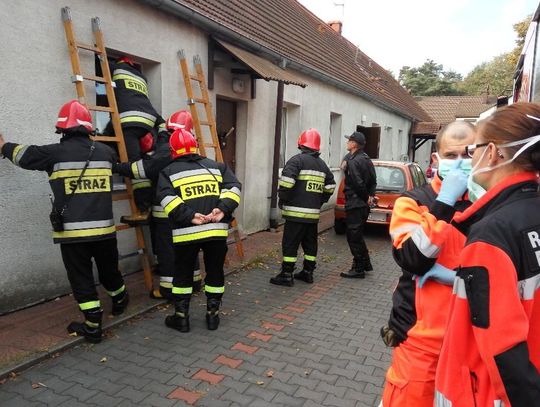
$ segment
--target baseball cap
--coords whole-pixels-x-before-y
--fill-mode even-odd
[[[361,132],[355,131],[357,132],[353,132],[350,136],[345,135],[345,138],[349,140],[357,142],[360,145],[364,145],[366,144],[366,140],[365,135]]]

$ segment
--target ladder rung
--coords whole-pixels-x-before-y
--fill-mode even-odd
[[[125,192],[114,192],[112,196],[112,200],[115,201],[126,200],[130,199],[130,197],[129,193]]]
[[[200,121],[200,125],[210,126],[214,126],[212,125],[214,124],[207,121]]]
[[[99,106],[91,105],[87,105],[87,107],[89,110],[107,112],[111,112],[115,111],[110,107],[106,106]]]
[[[217,148],[215,144],[209,143],[204,143],[203,145],[206,147]]]
[[[200,78],[199,77],[194,75],[190,75],[190,79],[195,81],[202,82]]]
[[[129,229],[131,228],[131,226],[126,224],[119,224],[121,225],[116,225],[116,230],[119,231]]]
[[[96,135],[98,136],[93,136],[92,139],[96,141],[107,142],[112,142],[119,143],[120,141],[120,139],[118,137],[114,136],[108,136]]]
[[[79,48],[87,50],[94,52],[98,54],[101,54],[102,52],[99,48],[95,47],[95,46],[77,42],[75,45]]]
[[[96,82],[105,83],[107,82],[105,78],[103,77],[92,75],[87,75],[83,74],[83,78],[87,80],[91,80]]]

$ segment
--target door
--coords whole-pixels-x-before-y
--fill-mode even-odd
[[[359,125],[356,126],[356,131],[362,132],[365,135],[366,139],[365,153],[372,159],[376,159],[379,158],[380,134],[380,127],[374,123],[374,127],[366,127]]]
[[[224,161],[234,173],[235,170],[236,158],[236,122],[237,106],[236,102],[224,99],[217,98],[216,105],[216,129]]]

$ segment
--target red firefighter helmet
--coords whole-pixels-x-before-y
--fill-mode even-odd
[[[56,123],[57,132],[61,132],[70,129],[74,129],[82,126],[91,133],[94,130],[91,115],[87,108],[76,100],[72,100],[61,106]]]
[[[120,57],[115,61],[118,63],[127,63],[133,66],[134,66],[135,62],[133,58],[129,56],[125,55]]]
[[[303,146],[318,151],[320,150],[320,133],[316,129],[310,128],[302,133],[299,137],[298,142],[298,147]]]
[[[171,156],[175,158],[190,154],[193,154],[197,152],[197,142],[194,136],[188,131],[184,129],[176,129],[171,135],[169,141],[171,152]]]
[[[186,110],[180,110],[175,112],[171,115],[167,121],[166,125],[167,129],[173,131],[177,129],[184,129],[190,132],[192,132],[193,125],[191,113]]]
[[[152,150],[154,143],[154,138],[152,134],[153,133],[148,132],[146,135],[139,139],[140,152],[143,154],[147,153]]]

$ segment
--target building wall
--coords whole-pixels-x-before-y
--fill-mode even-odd
[[[79,42],[92,43],[90,17],[100,16],[107,47],[114,51],[131,54],[142,63],[149,81],[150,97],[157,110],[166,117],[179,108],[186,108],[186,97],[177,58],[177,49],[184,48],[190,67],[193,54],[200,54],[205,70],[207,65],[207,35],[194,27],[134,0],[50,0],[43,2],[21,0],[0,10],[0,35],[3,40],[2,55],[0,106],[1,131],[7,140],[25,144],[44,144],[57,142],[54,126],[58,109],[62,104],[76,96],[74,85],[70,83],[71,69],[60,13],[61,6],[70,6]],[[50,191],[45,173],[26,171],[12,165],[6,160],[0,160],[0,237],[2,244],[0,251],[0,313],[70,292],[57,245],[53,245],[48,220]],[[322,135],[322,158],[331,162],[338,182],[341,175],[337,167],[346,152],[344,134],[349,134],[360,124],[370,126],[373,122],[384,126],[381,132],[381,158],[396,159],[406,151],[410,122],[357,97],[298,73],[308,85],[305,89],[291,85],[285,86],[285,104],[287,108],[286,159],[297,153],[296,140],[301,131],[310,127],[318,128]],[[251,100],[248,75],[234,75],[224,69],[215,69],[215,88],[211,93],[213,105],[218,96],[237,101],[237,123],[236,172],[243,185],[243,201],[236,215],[241,227],[248,234],[268,227],[277,89],[277,83],[258,80],[256,98]],[[123,272],[131,272],[140,268],[134,253],[135,239],[133,231],[119,232],[119,252],[124,258],[120,265]],[[243,79],[246,84],[244,94],[233,93],[231,84],[233,77]],[[128,212],[127,202],[115,202],[115,219]],[[93,59],[87,55],[82,61],[88,72],[93,72]],[[329,140],[331,116],[339,118],[340,127],[334,122],[334,135]],[[93,87],[88,86],[89,101],[92,102]]]

